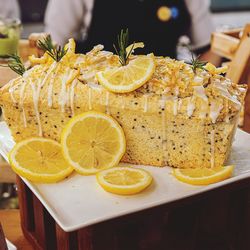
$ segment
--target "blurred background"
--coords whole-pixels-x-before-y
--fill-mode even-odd
[[[5,3],[8,1],[8,5],[12,6],[12,13],[10,13],[11,17],[21,18],[22,24],[21,38],[28,38],[31,33],[38,32],[43,32],[45,28],[44,21],[45,14],[48,1],[46,0],[22,0],[16,1],[12,0],[0,0],[0,16],[9,14],[3,9],[1,3]],[[210,9],[213,23],[214,23],[215,30],[225,30],[233,28],[243,27],[246,23],[250,23],[250,0],[211,0],[210,5]],[[15,181],[14,175],[7,177],[9,183],[5,183],[6,177],[0,175],[0,208],[18,208],[18,202],[16,196],[16,192],[15,185],[10,183]],[[189,44],[189,37],[181,37],[180,42],[177,48],[177,55],[178,59],[186,59],[191,56],[187,49],[183,44]],[[0,174],[2,168],[8,166],[0,157]]]
[[[232,28],[241,27],[245,24],[250,21],[250,0],[211,0],[211,4],[210,8],[212,15],[212,19],[215,25],[216,29],[225,29]],[[42,32],[44,29],[44,25],[43,21],[46,8],[48,0],[20,0],[18,1],[20,8],[20,15],[23,25],[22,38],[27,38],[31,32]]]
[[[242,27],[248,22],[250,22],[250,0],[210,0],[210,8],[213,25],[215,30],[225,30],[235,28]],[[46,10],[49,0],[8,0],[9,4],[13,3],[13,9],[17,2],[19,7],[12,12],[12,17],[16,17],[21,19],[23,26],[21,38],[28,38],[31,33],[37,32],[37,33],[45,31],[44,19]],[[190,56],[190,53],[188,53],[187,49],[182,46],[177,46],[177,55],[178,59],[184,59],[188,60]],[[188,44],[190,40],[188,37],[181,37],[180,44]],[[78,34],[79,41],[85,34]],[[0,16],[4,15],[3,10],[0,9]],[[79,30],[79,33],[84,31]],[[76,18],[72,16],[72,19]],[[54,27],[57,25],[55,23]],[[1,0],[4,2],[5,0]]]

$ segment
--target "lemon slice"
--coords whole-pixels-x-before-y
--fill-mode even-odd
[[[61,143],[62,141],[63,152],[65,157],[78,173],[86,175],[89,174],[93,174],[101,170],[113,167],[113,166],[117,165],[125,152],[126,144],[124,133],[118,122],[108,115],[99,112],[91,111],[72,118],[63,131]]]
[[[224,166],[220,167],[208,168],[190,169],[192,168],[186,169],[174,169],[173,171],[173,175],[179,180],[186,183],[194,185],[206,185],[218,182],[226,179],[232,176],[234,166],[230,165],[231,166]]]
[[[127,65],[115,68],[105,70],[105,71],[97,73],[96,77],[98,78],[99,83],[112,92],[121,93],[125,93],[130,92],[140,87],[148,81],[152,76],[155,70],[155,65],[154,56],[152,54],[145,56],[139,56],[134,59],[129,61]]]
[[[140,192],[150,185],[152,181],[152,177],[147,171],[140,169],[128,167],[117,167],[106,170],[100,172],[96,175],[98,183],[107,191],[112,193],[124,195],[128,195],[135,194]]]
[[[69,175],[73,170],[73,169],[66,161],[63,156],[61,146],[58,142],[49,139],[41,138],[31,138],[16,144],[9,154],[9,160],[12,167],[15,172],[19,175],[31,181],[36,182],[50,183],[59,181],[63,179]]]

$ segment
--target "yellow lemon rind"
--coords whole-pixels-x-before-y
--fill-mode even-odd
[[[104,76],[104,75],[106,71],[100,72],[97,73],[96,76],[97,79],[100,84],[104,87],[111,92],[118,93],[128,93],[133,91],[139,88],[145,84],[152,76],[155,71],[155,64],[153,56],[151,54],[146,56],[144,56],[149,58],[152,60],[146,72],[145,77],[133,82],[133,83],[126,85],[121,86],[121,85],[116,86],[110,83]],[[125,67],[127,66],[123,66],[121,67]]]
[[[141,192],[151,185],[153,179],[150,173],[147,171],[143,169],[134,168],[130,167],[116,167],[114,168],[113,168],[98,172],[96,175],[96,177],[97,181],[102,188],[106,191],[114,194],[123,195],[133,195]],[[127,169],[137,171],[141,171],[139,172],[144,174],[145,180],[143,183],[139,183],[135,185],[131,186],[124,186],[120,185],[110,184],[104,180],[104,176],[107,172],[111,172],[115,170],[119,170],[120,169]]]
[[[14,172],[24,178],[30,181],[40,183],[51,183],[58,182],[64,179],[72,173],[74,169],[70,166],[64,170],[59,173],[55,174],[40,174],[42,173],[37,174],[31,171],[26,169],[18,164],[15,159],[15,154],[18,150],[18,149],[24,145],[26,145],[29,141],[33,140],[46,141],[44,140],[49,141],[54,144],[61,147],[61,145],[57,142],[53,140],[39,137],[34,137],[27,139],[20,142],[15,145],[11,151],[10,151],[8,156],[9,162]]]
[[[118,164],[125,153],[126,149],[126,141],[124,133],[118,122],[113,118],[110,116],[105,114],[105,113],[94,111],[89,111],[82,114],[76,116],[71,119],[66,125],[62,132],[61,137],[61,143],[63,150],[63,154],[65,158],[69,163],[75,170],[78,173],[82,175],[91,175],[95,174],[100,171],[111,168],[117,165]],[[93,168],[92,169],[86,168],[81,167],[73,161],[72,161],[70,157],[67,149],[66,140],[71,131],[72,127],[80,120],[82,120],[89,117],[90,116],[94,116],[92,117],[100,116],[106,119],[109,119],[116,128],[120,135],[120,138],[122,142],[121,144],[121,148],[117,157],[114,162],[108,166],[104,168],[99,169]]]
[[[200,177],[191,177],[184,175],[181,173],[181,169],[173,169],[173,175],[179,180],[185,183],[191,184],[194,185],[207,185],[215,183],[222,181],[231,177],[233,173],[234,167],[233,165],[228,165],[230,166],[225,166],[223,170],[214,174],[215,175]]]

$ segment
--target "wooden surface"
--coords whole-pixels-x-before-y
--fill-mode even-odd
[[[23,250],[32,250],[31,244],[24,238],[21,228],[20,223],[20,219],[19,210],[0,210],[0,219],[6,238],[12,242],[18,249]]]
[[[36,46],[30,46],[30,44],[29,40],[27,40],[21,39],[19,42],[19,49],[18,49],[20,57],[22,58],[23,62],[25,62],[27,61],[29,56],[32,55],[38,56],[39,52]],[[0,67],[0,88],[12,79],[17,77],[18,75],[10,69],[7,67]],[[3,65],[7,65],[5,60],[0,60],[0,64]]]
[[[242,128],[246,132],[250,133],[250,35],[249,37],[250,31],[250,22],[243,28],[225,32],[217,32],[213,33],[211,41],[211,47],[213,52],[221,56],[231,60],[226,76],[230,79],[235,83],[239,84],[243,83],[248,85],[248,89],[245,100],[244,115],[244,120]]]
[[[5,237],[5,235],[2,228],[1,221],[0,224],[0,249],[3,250],[8,250],[7,243]]]
[[[208,192],[167,204],[106,221],[68,233],[63,231],[56,223],[47,211],[20,178],[17,176],[17,183],[19,192],[20,210],[22,219],[21,222],[25,235],[36,249],[40,250],[44,249],[49,250],[250,250],[250,178],[227,185]]]
[[[4,86],[7,82],[14,78],[18,76],[17,74],[10,69],[6,67],[0,67],[0,87]],[[2,64],[1,61],[0,63]]]
[[[228,70],[226,76],[230,79],[235,83],[248,83],[244,81],[242,81],[244,76],[244,75],[249,73],[248,71],[249,66],[248,62],[250,57],[250,37],[248,36],[248,32],[250,32],[250,24],[248,24],[244,29],[244,31],[239,43],[239,45],[235,54],[233,57]]]
[[[0,159],[0,183],[14,183],[16,178],[16,174],[13,171],[8,163],[4,162],[3,163]]]
[[[216,32],[212,34],[211,40],[212,48],[213,52],[223,57],[225,57],[229,59],[233,59],[235,52],[236,51],[238,47],[240,42],[239,39],[236,38],[227,34],[219,33]]]

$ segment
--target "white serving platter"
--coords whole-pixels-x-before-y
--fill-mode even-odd
[[[95,176],[82,176],[75,173],[63,181],[55,184],[36,184],[24,179],[23,180],[41,202],[55,220],[64,231],[68,232],[110,219],[142,210],[188,197],[217,188],[230,183],[248,178],[250,178],[250,135],[238,129],[236,135],[230,159],[228,164],[235,164],[235,169],[234,174],[231,178],[221,182],[207,186],[193,186],[177,181],[171,174],[171,167],[158,168],[149,166],[134,166],[146,169],[151,173],[154,179],[154,183],[147,189],[143,192],[139,194],[131,196],[120,196],[105,192],[96,182]],[[9,130],[4,122],[0,122],[0,153],[7,161],[7,154],[14,144]]]
[[[7,239],[6,238],[6,242],[7,244],[8,250],[17,250],[16,246],[13,244]]]

